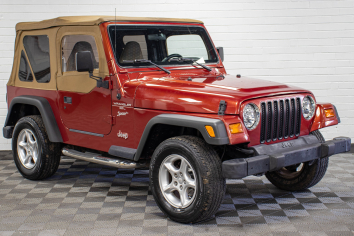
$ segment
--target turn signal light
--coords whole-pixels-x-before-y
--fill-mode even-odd
[[[335,114],[333,109],[326,109],[324,110],[326,118],[335,117]]]
[[[241,123],[237,123],[235,124],[230,124],[229,127],[231,134],[233,134],[242,133],[243,131],[243,129]]]
[[[215,133],[212,126],[205,126],[206,129],[210,137],[215,137]]]

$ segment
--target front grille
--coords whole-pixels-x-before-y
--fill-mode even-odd
[[[290,98],[288,99],[275,100],[261,103],[261,127],[260,142],[262,143],[285,139],[300,135],[301,117],[301,102],[300,98]]]

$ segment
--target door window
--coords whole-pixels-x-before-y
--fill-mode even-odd
[[[76,62],[75,58],[77,53],[83,51],[90,51],[93,56],[93,63],[94,69],[98,69],[99,67],[99,58],[97,48],[94,37],[90,35],[68,35],[63,37],[62,42],[62,72],[72,71],[76,71]]]

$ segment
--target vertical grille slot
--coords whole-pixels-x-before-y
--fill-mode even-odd
[[[289,100],[285,100],[285,125],[284,138],[288,138],[289,134],[289,119],[290,115]]]
[[[267,142],[270,142],[271,140],[272,124],[273,113],[272,110],[272,104],[273,103],[269,102],[267,104]]]
[[[279,104],[280,108],[279,123],[279,134],[278,138],[281,140],[283,138],[284,122],[284,101],[282,100],[280,100]]]
[[[261,104],[261,123],[260,142],[262,143],[285,139],[290,137],[299,136],[300,132],[301,124],[301,102],[300,98],[288,98],[290,99],[285,99],[263,102]]]
[[[301,119],[301,114],[302,110],[300,98],[298,98],[296,99],[297,107],[297,115],[296,128],[295,135],[298,136],[300,135]]]
[[[274,107],[274,117],[273,122],[274,120],[273,129],[273,141],[276,141],[277,140],[278,120],[278,113],[279,115],[278,108],[278,101],[274,101],[273,105]]]
[[[290,137],[293,137],[294,136],[295,120],[296,115],[295,111],[296,113],[295,104],[295,99],[292,98],[290,101],[291,106],[291,110],[290,123],[291,124],[290,127]]]
[[[261,103],[261,127],[260,142],[263,143],[265,142],[265,138],[266,122],[266,112],[265,103],[263,103],[265,102]]]

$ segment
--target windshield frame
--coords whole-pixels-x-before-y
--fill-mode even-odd
[[[118,22],[120,23],[110,22],[106,22],[108,23],[106,31],[108,38],[110,42],[110,49],[113,53],[114,58],[115,62],[120,68],[127,69],[131,69],[156,68],[155,66],[147,64],[145,65],[122,65],[118,62],[114,48],[114,44],[111,37],[109,29],[111,28],[109,27],[130,26],[166,26],[187,27],[194,27],[201,28],[205,33],[206,39],[210,41],[209,42],[216,56],[216,60],[215,62],[211,62],[203,63],[205,65],[209,65],[209,67],[215,67],[220,64],[219,55],[213,42],[208,32],[205,27],[198,24],[185,24],[177,23],[173,24],[165,23],[161,23],[161,22],[154,24],[154,22],[140,23],[130,22],[132,23]],[[182,69],[199,68],[204,69],[201,67],[196,67],[190,64],[183,64],[176,62],[176,63],[165,65],[158,65],[165,68],[167,68],[172,67],[178,69]],[[206,42],[203,41],[204,45]]]

